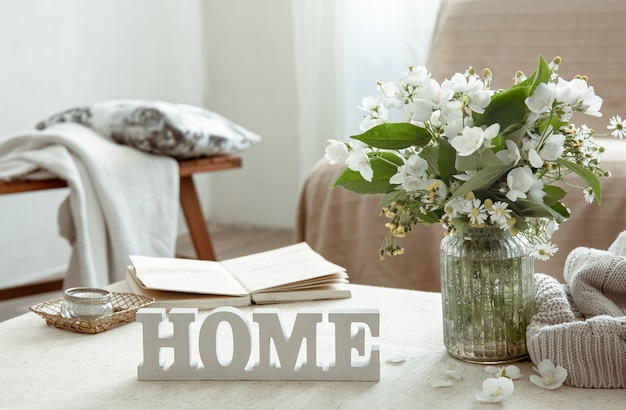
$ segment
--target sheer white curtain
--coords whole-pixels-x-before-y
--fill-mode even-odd
[[[294,39],[296,83],[298,98],[298,135],[300,150],[300,180],[302,181],[311,167],[323,154],[327,138],[344,139],[359,132],[359,126],[363,114],[358,108],[363,97],[375,94],[377,80],[398,80],[407,66],[425,64],[439,6],[441,0],[293,0]]]
[[[294,53],[294,60],[298,109],[298,138],[300,150],[299,173],[301,183],[310,169],[323,154],[327,139],[340,137],[342,129],[342,104],[343,86],[342,82],[343,64],[342,54],[344,50],[343,39],[344,14],[345,0],[293,0]]]

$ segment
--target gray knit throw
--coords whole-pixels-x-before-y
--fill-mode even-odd
[[[536,312],[527,329],[527,344],[531,360],[536,365],[543,359],[549,359],[568,370],[568,376],[564,384],[577,387],[594,388],[626,388],[626,231],[621,233],[608,251],[586,248],[575,248],[567,257],[564,273],[566,284],[561,284],[553,277],[542,274],[535,274],[536,290]]]

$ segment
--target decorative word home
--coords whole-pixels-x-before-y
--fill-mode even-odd
[[[298,310],[293,324],[291,334],[287,334],[279,309],[258,308],[253,311],[253,321],[258,325],[256,330],[239,309],[228,307],[221,307],[214,310],[201,322],[197,322],[198,308],[171,308],[167,321],[165,308],[145,308],[138,311],[135,319],[143,325],[143,363],[138,366],[138,380],[315,380],[378,381],[380,377],[380,357],[379,346],[371,342],[370,338],[379,337],[379,309],[329,310],[326,321],[322,310]],[[331,352],[334,357],[326,361],[320,360],[320,352]]]

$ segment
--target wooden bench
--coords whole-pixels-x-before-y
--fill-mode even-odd
[[[198,173],[240,168],[242,164],[241,157],[226,155],[222,156],[205,157],[179,161],[180,191],[180,203],[195,250],[197,259],[210,260],[215,260],[216,258],[208,227],[203,215],[201,206],[193,180],[193,174]],[[55,178],[44,180],[17,180],[8,182],[0,181],[0,194],[12,194],[67,187],[67,182],[61,179]],[[63,283],[61,279],[9,288],[0,290],[0,300],[7,299],[62,289]]]

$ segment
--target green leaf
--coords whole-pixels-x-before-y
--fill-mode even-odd
[[[515,86],[497,93],[492,96],[491,101],[486,108],[484,113],[477,115],[475,122],[475,126],[480,126],[484,125],[489,126],[496,123],[500,124],[500,130],[504,130],[508,127],[514,124],[519,124],[524,122],[528,112],[525,100],[530,93],[531,86]]]
[[[537,70],[532,74],[533,83],[530,92],[531,95],[540,83],[548,83],[550,79],[552,74],[552,70],[549,66],[545,59],[540,54],[539,58],[539,62]]]
[[[511,140],[519,146],[523,137],[526,135],[527,127],[521,124],[512,124],[501,133],[505,140]],[[505,148],[505,144],[503,144],[503,148]]]
[[[529,95],[532,94],[537,87],[541,83],[548,83],[552,75],[552,71],[549,66],[545,59],[540,55],[539,57],[538,68],[524,81],[514,86],[515,87],[530,87]]]
[[[409,123],[384,123],[376,126],[361,134],[350,137],[363,142],[373,147],[384,149],[403,149],[411,146],[424,147],[429,143],[431,136],[426,129],[417,126]]]
[[[455,167],[460,171],[467,171],[483,169],[498,166],[507,165],[499,159],[491,149],[484,149],[479,152],[476,152],[468,156],[456,156]]]
[[[402,160],[397,156],[391,153],[378,153],[371,157],[370,161],[373,171],[373,177],[371,182],[365,181],[358,171],[353,171],[347,167],[338,177],[333,187],[340,186],[350,191],[360,194],[380,194],[389,192],[395,189],[396,185],[390,183],[389,179],[397,173],[398,166],[402,165]]]
[[[601,187],[600,182],[597,176],[592,172],[588,169],[582,166],[572,162],[563,159],[559,159],[554,162],[572,171],[581,177],[585,181],[588,186],[592,188],[593,192],[599,206],[601,203]]]
[[[570,213],[567,207],[560,202],[557,201],[557,202],[551,205],[550,206],[550,207],[561,215],[566,219],[570,219]]]
[[[427,226],[430,225],[440,222],[440,218],[436,213],[432,212],[429,212],[425,214],[423,213],[417,213],[416,215],[419,221],[423,224]]]
[[[440,148],[435,146],[428,146],[423,148],[419,155],[422,158],[428,163],[429,169],[429,175],[439,175],[440,171],[439,170],[439,165],[438,161]]]
[[[439,143],[439,149],[437,161],[440,176],[443,181],[448,185],[454,174],[459,173],[455,167],[456,150],[451,146],[448,140],[444,138],[440,138]]]
[[[467,171],[478,170],[480,162],[480,155],[478,152],[474,152],[474,153],[468,156],[457,156],[454,163],[456,169],[461,172]]]
[[[551,207],[543,203],[539,203],[526,199],[518,199],[517,203],[520,207],[521,212],[519,213],[524,217],[547,218],[553,219],[559,224],[565,221],[570,216],[566,208],[559,203],[556,204]],[[564,210],[566,214],[562,214]]]
[[[544,203],[550,206],[556,203],[566,196],[566,191],[561,188],[557,186],[551,185],[544,185],[543,190],[547,194],[544,198]]]
[[[467,193],[479,191],[488,188],[502,176],[511,169],[511,165],[503,165],[487,168],[479,171],[473,176],[471,180],[465,182],[456,190],[452,196],[452,198],[459,197],[464,197]]]

